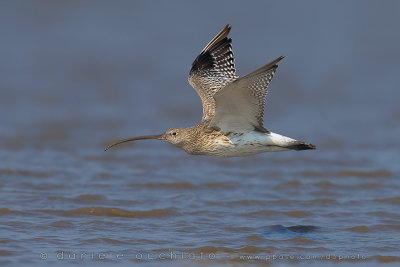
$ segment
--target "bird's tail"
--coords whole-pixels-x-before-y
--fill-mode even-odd
[[[303,150],[316,149],[316,146],[312,144],[299,141],[295,141],[293,142],[287,146],[285,147],[289,149],[298,151]]]

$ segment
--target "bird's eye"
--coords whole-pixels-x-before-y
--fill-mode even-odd
[[[177,136],[175,135],[178,133],[174,132],[172,134],[173,136]]]

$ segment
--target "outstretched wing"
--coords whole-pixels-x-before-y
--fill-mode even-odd
[[[203,50],[194,61],[192,64],[188,80],[190,84],[197,92],[201,99],[203,107],[203,114],[202,121],[209,120],[214,116],[215,108],[215,101],[213,97],[216,92],[230,83],[236,80],[239,77],[235,74],[234,59],[231,44],[232,40],[227,37],[232,27],[228,24],[219,32]]]
[[[285,57],[281,56],[275,60],[251,73],[236,80],[214,94],[214,97],[216,105],[214,117],[212,119],[209,126],[224,133],[233,132],[243,132],[250,131],[255,129],[259,131],[268,132],[263,126],[263,120],[265,101],[268,86],[278,66],[277,63]]]

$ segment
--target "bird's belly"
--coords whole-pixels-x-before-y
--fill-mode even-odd
[[[225,157],[235,157],[248,156],[266,152],[276,152],[280,151],[289,150],[288,149],[273,145],[263,145],[265,146],[253,145],[244,144],[242,145],[238,145],[233,148],[231,147],[222,147],[216,152],[216,156]]]
[[[278,134],[271,133],[271,134],[262,133],[255,131],[250,132],[242,134],[231,134],[227,136],[231,142],[229,144],[225,142],[223,143],[217,143],[215,149],[216,156],[227,157],[232,157],[247,156],[265,152],[274,152],[290,150],[284,146],[289,142],[295,140]]]

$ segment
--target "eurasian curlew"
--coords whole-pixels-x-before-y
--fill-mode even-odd
[[[234,59],[231,44],[232,40],[228,36],[232,26],[226,25],[207,45],[193,62],[189,75],[189,82],[197,92],[201,99],[203,107],[203,114],[202,121],[193,127],[183,128],[174,128],[167,131],[163,134],[134,137],[121,140],[107,146],[105,150],[122,143],[136,140],[149,139],[165,140],[190,154],[197,155],[206,155],[224,157],[234,157],[251,155],[266,152],[271,152],[289,150],[299,150],[316,149],[314,145],[297,140],[271,132],[264,127],[263,120],[265,100],[268,86],[278,66],[277,63],[282,60],[283,56],[279,57],[266,65],[240,78],[235,73]]]

